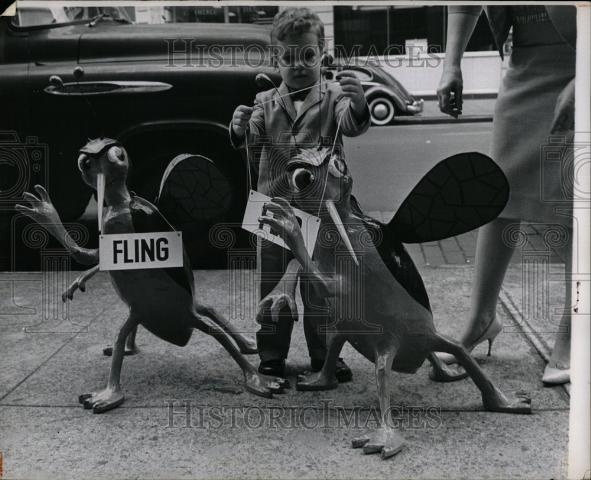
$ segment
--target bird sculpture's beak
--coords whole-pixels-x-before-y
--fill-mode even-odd
[[[341,218],[332,200],[326,200],[325,202],[328,212],[340,235],[351,255],[357,266],[359,265],[357,258],[350,240],[344,226]]]
[[[103,210],[105,187],[105,180],[104,173],[97,173],[97,193],[98,227],[99,233],[103,232],[102,231],[103,221]]]

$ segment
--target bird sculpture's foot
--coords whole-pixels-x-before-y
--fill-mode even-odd
[[[309,391],[328,390],[337,388],[338,382],[336,376],[329,378],[321,372],[313,372],[301,375],[299,375],[297,380],[296,389],[300,391]]]
[[[531,398],[526,393],[518,392],[515,399],[509,399],[499,390],[494,387],[493,393],[489,395],[483,395],[483,403],[485,408],[490,411],[506,413],[529,414],[531,413]]]
[[[364,454],[380,453],[382,459],[386,459],[395,455],[401,451],[405,444],[404,439],[392,428],[382,426],[371,434],[356,438],[352,442],[352,448],[363,448]]]
[[[122,390],[119,388],[114,388],[108,387],[103,390],[87,394],[79,395],[79,402],[83,405],[84,409],[92,409],[94,413],[101,413],[115,408],[122,404],[124,400],[124,396]]]
[[[283,393],[284,389],[288,387],[288,381],[282,378],[264,375],[257,372],[253,369],[252,371],[245,371],[245,386],[246,390],[256,395],[267,398],[272,398],[274,392],[278,394]]]

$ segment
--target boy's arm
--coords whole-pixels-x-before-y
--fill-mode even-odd
[[[257,94],[253,107],[253,112],[249,122],[249,131],[247,132],[249,145],[254,145],[258,136],[264,135],[265,131],[265,121],[261,97]],[[239,137],[234,131],[231,120],[229,127],[229,134],[231,145],[236,149],[245,148],[245,136]]]
[[[360,135],[368,130],[371,122],[369,108],[365,101],[365,107],[360,114],[353,107],[350,99],[342,94],[341,94],[336,98],[335,113],[336,122],[341,122],[340,130],[344,136],[352,137]]]

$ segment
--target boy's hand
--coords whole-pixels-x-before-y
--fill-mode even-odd
[[[232,128],[235,134],[239,137],[243,137],[245,134],[251,117],[253,112],[253,108],[245,105],[239,105],[234,112],[232,122]]]
[[[351,99],[352,107],[355,113],[361,116],[367,107],[367,104],[364,92],[360,82],[356,75],[352,72],[348,71],[343,71],[336,74],[336,79],[340,84],[345,96]]]

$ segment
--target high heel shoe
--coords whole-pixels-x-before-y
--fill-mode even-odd
[[[546,386],[552,386],[565,384],[570,382],[570,367],[564,368],[563,369],[563,365],[558,362],[551,362],[546,365],[542,379],[543,384]]]
[[[480,336],[480,337],[469,346],[465,346],[466,350],[471,353],[475,347],[486,340],[488,343],[488,347],[487,356],[491,356],[492,345],[497,336],[501,333],[503,326],[495,317]],[[441,353],[436,353],[440,360],[447,364],[458,363],[454,355],[447,353]]]

